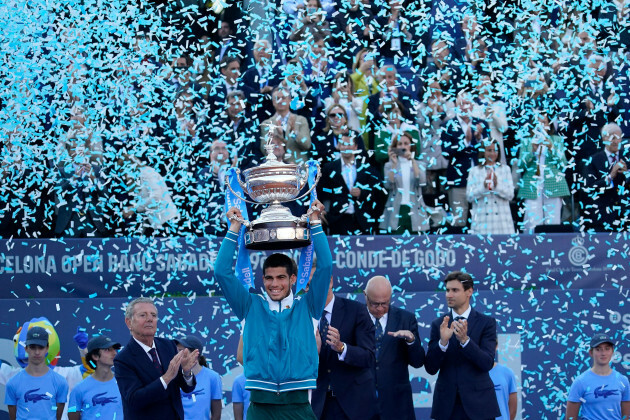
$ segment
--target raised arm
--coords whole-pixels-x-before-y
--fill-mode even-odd
[[[324,208],[323,204],[317,199],[312,206],[315,209],[310,218],[312,239],[314,248],[314,252],[317,258],[316,269],[313,275],[310,288],[305,297],[307,301],[312,317],[318,319],[321,317],[325,305],[332,273],[332,257],[328,242],[321,226],[320,213]]]
[[[238,318],[242,321],[247,313],[251,304],[251,297],[249,293],[243,286],[238,279],[234,271],[235,260],[237,255],[238,239],[238,234],[241,228],[241,222],[231,219],[230,227],[221,245],[214,267],[215,278],[219,284],[224,295],[228,303]],[[237,208],[233,207],[228,211],[227,216],[242,218],[242,214]]]

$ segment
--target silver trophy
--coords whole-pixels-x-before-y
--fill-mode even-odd
[[[246,248],[254,250],[274,250],[300,248],[309,245],[311,241],[310,232],[308,228],[308,220],[313,211],[311,207],[302,217],[295,217],[282,203],[299,199],[309,194],[317,184],[321,174],[319,164],[317,164],[317,173],[315,181],[308,191],[298,197],[300,192],[308,182],[309,168],[305,163],[297,164],[289,164],[278,161],[273,151],[274,147],[271,136],[272,128],[270,128],[265,148],[267,154],[265,163],[243,171],[245,182],[241,181],[240,170],[235,168],[237,179],[241,187],[254,201],[248,200],[236,193],[231,187],[227,177],[225,184],[238,199],[253,204],[271,204],[262,211],[260,217],[251,222],[235,218],[246,226],[245,241]]]

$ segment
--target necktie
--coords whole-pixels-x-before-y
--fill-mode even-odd
[[[329,324],[327,319],[326,316],[328,312],[324,310],[324,313],[320,321],[320,326],[319,330],[321,339],[323,346],[326,342],[326,340],[328,329]]]
[[[617,155],[615,154],[611,154],[610,156],[611,164],[611,168],[616,164],[617,160]]]
[[[382,341],[384,333],[383,330],[382,326],[380,322],[380,319],[376,319],[375,323],[375,327],[376,349],[376,359],[378,360],[379,355],[382,345]]]
[[[458,321],[465,320],[466,318],[462,316],[457,316],[453,319],[456,321]]]
[[[164,373],[161,365],[158,359],[156,350],[157,349],[153,348],[149,350],[149,353],[152,359],[154,366],[159,373],[162,374]]]

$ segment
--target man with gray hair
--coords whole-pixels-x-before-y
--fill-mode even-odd
[[[596,153],[601,146],[600,141],[600,130],[606,123],[614,121],[620,113],[613,85],[609,76],[609,58],[592,53],[588,58],[580,75],[581,79],[579,88],[580,98],[580,103],[576,106],[567,130],[568,148],[573,153],[575,166],[578,176],[584,172],[591,156]]]
[[[141,297],[130,302],[125,309],[125,322],[131,333],[132,337],[129,342],[117,356],[114,361],[114,372],[122,398],[124,417],[131,419],[184,419],[184,413],[179,389],[188,393],[194,390],[196,383],[192,368],[199,355],[197,350],[191,352],[187,349],[178,352],[175,342],[164,338],[154,337],[157,329],[158,311],[152,299]]]
[[[391,306],[392,288],[389,280],[382,276],[375,276],[369,280],[364,291],[366,299],[367,308],[371,319],[375,326],[376,350],[376,364],[373,368],[376,384],[379,409],[381,420],[394,419],[398,420],[415,419],[412,391],[408,366],[419,368],[423,366],[425,357],[425,352],[420,341],[416,317],[411,312]]]
[[[585,194],[587,198],[584,215],[586,224],[597,231],[620,231],[627,230],[630,224],[627,212],[629,207],[629,198],[628,190],[630,183],[627,173],[628,156],[621,150],[622,136],[622,129],[616,123],[608,123],[601,129],[601,136],[604,149],[594,154],[584,172],[585,186]]]

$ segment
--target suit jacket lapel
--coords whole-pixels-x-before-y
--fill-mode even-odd
[[[476,321],[477,319],[477,312],[473,309],[475,308],[471,308],[471,311],[468,318],[467,323],[467,329],[469,337],[473,329]]]
[[[139,370],[145,372],[149,376],[151,380],[155,380],[160,376],[159,373],[154,366],[149,356],[135,340],[132,337],[128,345],[137,363],[140,368]],[[160,358],[161,363],[163,359],[159,351],[158,350],[158,355]],[[157,341],[156,346],[157,348]]]
[[[330,324],[329,325],[337,329],[341,336],[341,326],[343,315],[344,308],[345,304],[344,304],[343,300],[336,296],[333,305],[333,310],[331,316]],[[326,347],[327,354],[327,358],[334,358],[333,360],[337,359],[337,353],[330,348],[325,342],[321,344]]]
[[[341,319],[343,314],[344,303],[339,297],[335,297],[335,300],[333,306],[333,312],[332,310],[330,325],[339,330],[340,330]]]
[[[170,355],[164,343],[161,341],[154,339],[155,346],[160,360],[160,364],[162,365],[162,369],[164,372],[167,370],[168,366],[167,362],[166,364],[167,359],[170,363],[169,357]]]
[[[383,338],[383,342],[381,350],[382,355],[386,347],[400,339],[389,335],[388,332],[394,332],[400,329],[400,312],[391,306],[388,315],[387,322]]]
[[[391,305],[388,314],[386,326],[384,333],[384,334],[388,335],[386,334],[391,331],[392,332],[396,331],[396,327],[398,324],[398,314]]]

